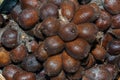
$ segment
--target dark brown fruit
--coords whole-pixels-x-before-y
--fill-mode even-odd
[[[104,61],[106,57],[107,52],[106,51],[101,45],[97,45],[95,49],[92,50],[92,54],[97,60]]]
[[[58,15],[58,8],[55,4],[51,3],[46,3],[48,4],[45,4],[41,7],[40,12],[40,18],[43,20],[48,17],[50,16],[57,17]]]
[[[103,4],[105,9],[110,13],[113,14],[119,14],[120,12],[120,7],[119,3],[120,5],[120,0],[104,0]]]
[[[25,57],[27,56],[27,50],[25,46],[23,45],[19,45],[19,46],[12,50],[10,53],[11,58],[13,62],[17,63],[22,62]]]
[[[107,58],[106,61],[107,63],[116,65],[120,58],[120,55],[113,55],[107,54]]]
[[[57,76],[53,77],[52,76],[50,80],[67,80],[67,79],[65,75],[64,71],[61,71]]]
[[[23,29],[29,29],[33,28],[35,24],[36,24],[39,19],[38,14],[36,10],[31,8],[27,8],[23,10],[20,14],[18,20],[19,23]]]
[[[57,36],[51,36],[53,37],[49,37],[45,39],[44,43],[44,47],[48,54],[49,55],[53,55],[58,53],[62,51],[64,47],[64,42]]]
[[[112,26],[111,27],[113,28],[120,29],[120,14],[113,16],[112,19]]]
[[[112,80],[112,78],[110,72],[104,68],[99,66],[100,65],[96,66],[95,66],[85,71],[85,75],[88,79],[93,80]]]
[[[92,0],[78,0],[80,4],[87,4]]]
[[[11,62],[10,56],[9,52],[4,49],[5,48],[0,48],[0,67],[3,67],[10,64]]]
[[[48,0],[49,3],[53,3],[58,6],[60,6],[60,4],[64,1],[62,0]]]
[[[84,68],[80,66],[79,69],[78,71],[77,69],[77,72],[71,74],[67,74],[68,79],[71,80],[80,80],[82,77],[84,72]]]
[[[17,72],[14,76],[14,80],[36,80],[36,77],[34,73],[22,71],[21,72]]]
[[[13,76],[16,75],[14,74],[21,71],[21,68],[20,68],[15,65],[11,64],[12,65],[9,65],[5,67],[4,68],[2,72],[2,74],[5,78],[7,80],[14,80]]]
[[[54,55],[56,56],[49,57],[44,64],[45,73],[49,76],[56,76],[61,72],[62,68],[62,62],[61,55]]]
[[[71,20],[73,17],[75,13],[75,6],[73,2],[69,1],[64,1],[63,3],[62,1],[61,8],[60,6],[61,10],[62,16],[68,20],[68,21],[72,21]]]
[[[46,77],[44,69],[40,71],[36,76],[36,80],[46,80]]]
[[[24,70],[32,72],[35,72],[40,70],[42,66],[41,66],[40,62],[38,62],[34,55],[30,54],[32,55],[28,55],[23,61],[21,65]]]
[[[66,41],[70,41],[73,40],[78,36],[78,32],[77,27],[74,23],[69,23],[67,24],[62,27],[61,26],[58,33],[59,35],[62,39],[62,40]]]
[[[91,23],[82,23],[84,24],[80,24],[76,27],[78,28],[78,32],[79,34],[78,35],[79,37],[84,39],[91,43],[92,42],[96,39],[97,34],[98,30],[95,24]]]
[[[11,16],[14,20],[18,22],[18,17],[21,12],[22,12],[21,6],[22,5],[18,4],[12,9],[11,14]]]
[[[75,72],[79,69],[80,65],[80,61],[75,59],[70,56],[64,51],[62,53],[62,58],[63,68],[66,72],[70,73],[74,73]]]
[[[111,73],[113,80],[115,79],[118,73],[118,67],[116,67],[116,65],[109,64],[106,64],[102,66],[104,67]]]
[[[43,62],[44,61],[48,58],[48,55],[45,49],[44,48],[44,42],[40,43],[40,44],[36,52],[34,53],[36,57],[38,60]]]
[[[19,43],[18,38],[19,37],[18,34],[17,30],[11,28],[7,28],[9,29],[6,29],[3,33],[1,37],[1,41],[2,45],[3,45],[8,48],[12,48],[16,47]]]
[[[112,20],[111,22],[111,15],[105,11],[103,10],[101,10],[100,15],[100,16],[96,22],[96,25],[99,30],[103,31],[109,28],[111,24]]]
[[[0,26],[1,28],[4,22],[4,19],[2,15],[0,13]]]
[[[44,20],[43,21],[41,25],[41,30],[45,36],[52,36],[57,35],[58,30],[60,26],[60,24],[58,20],[56,18],[52,17],[48,17]]]
[[[95,13],[96,15],[95,10],[92,6],[88,5],[84,5],[82,6],[77,10],[73,19],[73,21],[76,25],[77,24],[88,22],[91,22],[95,20],[96,18]]]
[[[65,48],[66,48],[67,53],[71,56],[76,59],[80,59],[79,60],[83,59],[87,57],[90,50],[90,46],[87,41],[86,41],[83,39],[79,38],[75,40],[67,43],[66,44]]]
[[[112,55],[116,55],[120,54],[120,41],[118,40],[112,40],[109,44],[108,43],[107,52]]]
[[[38,0],[19,0],[22,7],[23,8],[36,8],[38,5]]]

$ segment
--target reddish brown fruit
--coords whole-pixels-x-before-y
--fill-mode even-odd
[[[88,22],[91,22],[95,20],[96,20],[96,18],[100,17],[96,14],[100,13],[96,11],[98,11],[96,7],[96,4],[95,6],[93,5],[84,5],[82,6],[77,10],[73,19],[73,21],[76,25],[77,24]],[[98,7],[98,6],[97,5],[97,7]]]
[[[57,19],[58,13],[58,8],[55,4],[51,3],[47,3],[43,5],[40,10],[40,18],[43,20],[48,17],[51,16],[56,17]]]
[[[3,67],[11,63],[10,55],[8,51],[7,52],[4,48],[0,48],[0,67]]]
[[[85,75],[88,79],[93,80],[112,80],[112,78],[110,72],[104,68],[99,66],[100,65],[96,66],[95,66],[85,71]]]
[[[80,59],[79,60],[83,59],[87,57],[90,50],[90,46],[87,41],[86,41],[83,39],[79,38],[75,40],[67,43],[66,44],[65,48],[66,48],[67,53],[71,56],[76,59]]]
[[[36,57],[38,60],[43,62],[44,61],[48,58],[48,55],[45,49],[44,48],[44,42],[40,43],[40,44],[36,52],[34,53]]]
[[[48,18],[44,19],[41,25],[41,29],[42,33],[46,36],[52,36],[57,35],[58,29],[59,31],[60,24],[58,20],[56,18],[52,17],[46,17]]]
[[[23,61],[23,60],[27,55],[27,50],[25,46],[24,45],[20,45],[14,49],[10,52],[11,54],[10,55],[13,62],[18,63]]]
[[[50,80],[67,80],[67,79],[65,75],[64,71],[61,71],[57,76],[53,77],[52,76]]]
[[[31,8],[27,8],[23,10],[20,14],[18,20],[19,23],[23,29],[29,29],[33,28],[35,24],[36,24],[39,19],[38,14],[36,10]]]
[[[112,26],[111,27],[113,28],[120,29],[120,14],[113,16],[112,19]]]
[[[70,56],[64,51],[62,53],[62,58],[63,68],[66,72],[70,73],[74,73],[75,72],[79,69],[80,65],[80,61],[75,59]]]
[[[28,51],[33,53],[37,50],[39,45],[38,44],[35,40],[33,40],[26,43],[26,44]]]
[[[21,3],[22,8],[36,8],[38,5],[38,0],[20,0],[20,5]]]
[[[9,29],[6,29],[3,33],[1,37],[1,41],[2,45],[3,45],[8,48],[15,48],[19,43],[19,39],[18,41],[19,38],[17,30],[11,28],[7,28]]]
[[[111,22],[111,15],[105,11],[103,10],[101,10],[100,14],[101,12],[100,16],[96,22],[96,26],[97,26],[99,30],[103,31],[109,28],[111,24],[112,20]]]
[[[97,45],[95,49],[92,50],[92,54],[97,60],[104,61],[106,57],[107,52],[106,51],[101,45]]]
[[[49,55],[53,55],[58,53],[62,51],[64,47],[64,42],[57,36],[51,36],[53,37],[49,37],[45,39],[44,43],[44,47],[48,54]]]
[[[69,24],[65,24],[62,28],[61,26],[58,33],[59,35],[62,39],[62,40],[67,41],[71,41],[75,39],[78,35],[77,25],[76,27],[76,25],[72,23],[67,23]]]
[[[12,65],[9,65],[5,67],[4,68],[2,72],[2,74],[5,78],[7,80],[14,80],[13,75],[14,77],[15,73],[22,71],[22,69],[15,65],[11,64]]]
[[[120,12],[120,7],[119,3],[120,5],[120,0],[104,0],[103,4],[105,9],[110,13],[113,14],[119,14]]]
[[[71,21],[72,17],[73,18],[75,11],[75,7],[74,3],[73,3],[70,1],[64,1],[63,3],[62,1],[61,8],[60,6],[61,10],[62,16],[69,21]]]
[[[78,32],[79,34],[78,35],[79,37],[84,39],[91,43],[92,42],[96,39],[97,34],[98,30],[95,24],[91,23],[82,23],[84,24],[80,24],[76,27],[78,28]]]
[[[36,77],[34,73],[22,71],[21,72],[17,72],[14,76],[14,80],[36,80]]]
[[[45,73],[49,76],[56,76],[61,72],[62,68],[62,62],[61,55],[54,55],[56,56],[49,57],[44,64]]]

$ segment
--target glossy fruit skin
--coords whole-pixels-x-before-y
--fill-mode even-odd
[[[68,21],[72,21],[71,20],[73,17],[75,13],[75,6],[73,2],[69,1],[66,1],[62,2],[62,3],[60,7],[61,11],[63,17],[67,19]]]
[[[78,35],[79,37],[84,39],[91,43],[96,39],[97,34],[98,30],[95,24],[91,23],[82,23],[84,24],[79,24],[77,27],[79,35],[78,33]]]
[[[112,40],[109,44],[108,43],[107,52],[112,55],[116,55],[120,54],[120,41],[118,40]]]
[[[61,71],[57,76],[53,77],[51,77],[51,80],[66,80],[66,76],[64,71]]]
[[[48,54],[49,55],[54,55],[62,51],[64,47],[64,42],[61,40],[63,39],[61,39],[57,36],[53,36],[46,38],[44,42],[44,47]]]
[[[26,30],[33,28],[34,26],[38,21],[39,20],[38,13],[35,9],[29,8],[27,8],[23,10],[20,14],[18,18],[18,21],[22,28]]]
[[[52,17],[46,17],[48,18],[44,19],[41,25],[41,29],[42,33],[46,36],[52,36],[57,35],[58,29],[59,31],[60,24],[58,20],[56,18]]]
[[[62,68],[62,62],[61,55],[54,55],[56,56],[52,56],[47,59],[44,64],[45,73],[49,76],[56,76],[61,72]]]
[[[45,4],[41,7],[40,12],[40,18],[43,20],[48,17],[51,16],[56,17],[57,19],[58,14],[58,10],[57,12],[58,8],[55,4],[51,3],[46,3],[48,4]]]
[[[48,54],[44,48],[44,42],[40,43],[38,48],[35,53],[34,53],[36,57],[39,61],[44,62],[46,59],[47,61],[48,55]]]
[[[34,55],[30,54],[32,55],[29,55],[25,58],[21,64],[22,68],[27,71],[31,72],[35,72],[40,70],[42,66],[41,66],[40,62],[38,62]]]
[[[88,42],[83,39],[79,38],[75,40],[70,42],[66,43],[65,48],[68,54],[72,57],[79,60],[83,59],[88,56],[88,54],[90,50],[90,46]]]
[[[20,71],[22,72],[18,72],[14,75],[14,79],[17,80],[36,80],[35,74],[30,72]]]
[[[99,16],[100,12],[99,7],[95,4],[91,4],[87,5],[84,5],[80,6],[80,7],[76,12],[72,21],[73,22],[76,24],[79,24],[88,22],[92,22],[96,20]]]
[[[3,33],[1,37],[1,41],[2,45],[3,45],[8,48],[12,48],[16,47],[19,43],[18,38],[18,34],[17,30],[11,28],[7,28],[9,29],[6,29]]]
[[[106,79],[107,80],[111,80],[112,78],[110,72],[106,69],[98,65],[99,66],[95,66],[85,71],[85,75],[88,79],[95,80],[102,80]]]
[[[104,61],[104,60],[106,57],[107,52],[106,51],[102,46],[98,45],[97,45],[95,49],[92,50],[92,54],[97,60]]]
[[[111,15],[107,12],[105,10],[101,10],[100,14],[101,12],[100,16],[96,22],[96,25],[99,30],[103,31],[109,28],[111,24],[112,20],[111,22]]]
[[[27,51],[26,47],[23,45],[19,45],[19,46],[13,49],[10,53],[11,58],[14,63],[18,63],[23,61],[23,60],[27,55],[28,54]]]
[[[11,64],[12,65],[7,65],[9,66],[4,67],[2,74],[7,80],[14,80],[13,77],[15,74],[16,73],[22,70],[22,69],[15,65]]]
[[[75,39],[78,35],[78,31],[77,26],[73,23],[70,23],[66,24],[62,27],[60,27],[58,34],[62,39],[62,40],[67,41],[71,41]]]
[[[0,50],[0,67],[3,67],[10,64],[11,62],[10,56],[9,52],[5,50],[5,49],[1,47]]]
[[[62,58],[63,68],[66,72],[70,73],[74,73],[75,72],[79,69],[80,65],[80,61],[75,59],[68,55],[69,54],[65,51],[63,51],[62,54]]]
[[[119,0],[104,0],[103,4],[105,9],[110,13],[113,14],[119,14],[120,12],[120,4],[119,6],[120,2]]]
[[[119,29],[120,29],[120,14],[112,16],[112,28]]]
[[[28,8],[36,8],[38,5],[38,0],[20,0],[20,3],[23,9]]]

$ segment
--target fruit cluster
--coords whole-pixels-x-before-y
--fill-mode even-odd
[[[120,79],[120,0],[103,0],[99,3],[95,2],[95,0],[37,0],[19,0],[16,6],[12,9],[11,13],[6,15],[0,13],[0,69],[2,70],[2,74],[6,80],[116,80]]]

